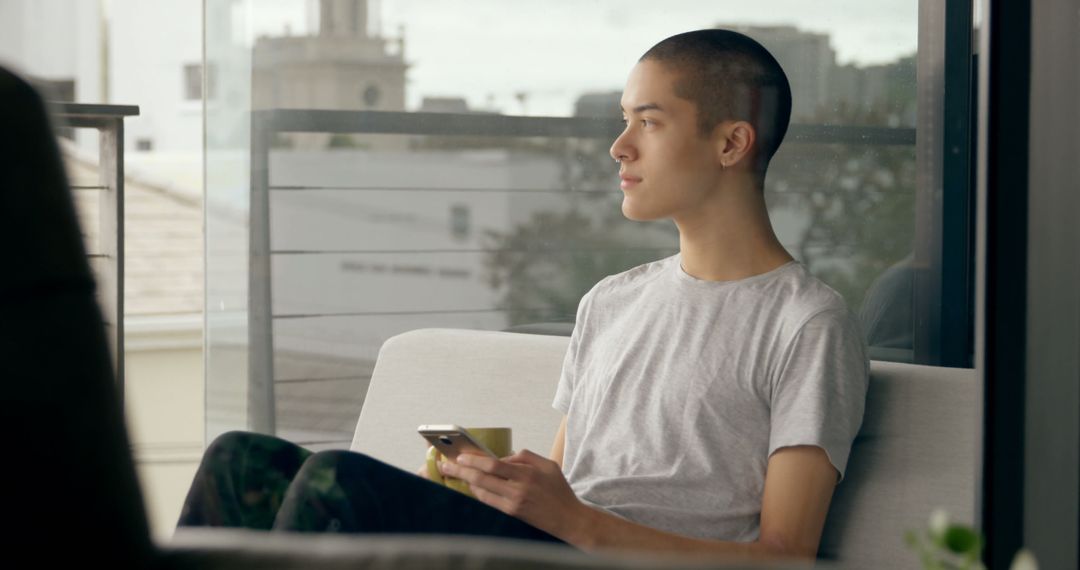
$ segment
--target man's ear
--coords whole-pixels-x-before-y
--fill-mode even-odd
[[[726,169],[741,163],[748,164],[747,159],[752,153],[756,139],[756,133],[752,125],[745,121],[723,121],[717,128],[717,147],[719,163]]]

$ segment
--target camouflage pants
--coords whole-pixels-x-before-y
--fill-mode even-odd
[[[361,454],[345,451],[326,451],[315,453],[276,437],[242,432],[230,432],[217,438],[206,451],[184,505],[178,526],[214,526],[307,532],[468,534],[560,542],[552,536],[469,497]]]

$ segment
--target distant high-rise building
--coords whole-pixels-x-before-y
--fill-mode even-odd
[[[836,105],[844,105],[850,113],[869,120],[893,126],[914,126],[916,118],[916,73],[914,56],[909,56],[892,63],[862,67],[849,64],[836,67],[831,85],[831,96]]]
[[[868,66],[859,66],[852,64],[838,65],[828,34],[803,31],[791,26],[725,26],[719,26],[740,32],[757,40],[774,55],[788,76],[793,92],[792,121],[797,122],[834,121],[857,117],[860,122],[868,121],[895,126],[912,126],[915,121],[915,57],[909,56],[890,63]]]
[[[621,91],[608,91],[604,92],[587,92],[578,97],[574,105],[574,116],[587,117],[612,118],[618,118],[621,114]]]
[[[793,120],[803,120],[814,116],[818,110],[829,103],[831,74],[836,64],[836,56],[827,34],[802,31],[793,26],[726,26],[720,26],[752,37],[769,50],[778,61],[787,75],[794,95],[792,113]]]
[[[470,109],[466,100],[464,97],[448,97],[424,96],[421,103],[418,112],[443,113],[469,113]]]

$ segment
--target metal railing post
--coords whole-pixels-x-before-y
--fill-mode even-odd
[[[249,240],[248,351],[249,373],[248,394],[248,428],[257,433],[275,434],[275,418],[274,367],[270,234],[269,159],[270,145],[274,133],[273,114],[258,113],[252,115],[251,136],[251,186],[249,224]]]
[[[106,120],[99,130],[99,181],[103,188],[99,208],[99,246],[107,265],[104,274],[108,276],[99,283],[100,302],[106,319],[111,325],[110,337],[114,364],[121,400],[124,396],[124,160],[124,127],[122,118]]]

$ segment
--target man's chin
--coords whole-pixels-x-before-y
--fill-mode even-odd
[[[632,221],[642,222],[653,221],[659,219],[659,217],[648,211],[642,208],[628,204],[628,200],[624,197],[621,210],[625,218]]]
[[[631,221],[646,221],[633,214],[632,211],[624,206],[622,209],[623,216],[627,219]]]

